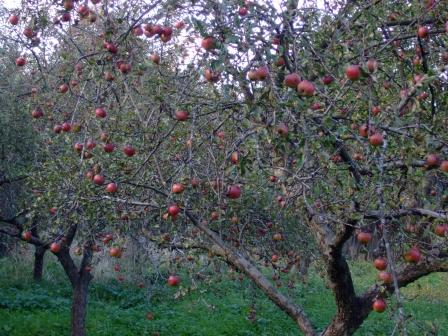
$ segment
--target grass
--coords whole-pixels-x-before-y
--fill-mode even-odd
[[[90,292],[87,327],[89,336],[112,335],[122,336],[147,335],[299,335],[298,330],[289,318],[267,299],[247,280],[232,280],[226,275],[215,275],[200,283],[195,290],[188,290],[190,284],[185,280],[180,288],[168,288],[161,280],[153,282],[149,288],[141,289],[131,283],[120,283],[114,280],[101,279],[93,282]],[[0,259],[0,336],[69,335],[71,294],[71,287],[56,262],[47,262],[45,282],[35,284],[30,277],[30,264],[24,261],[18,263],[8,259]],[[447,274],[432,274],[403,290],[406,300],[405,311],[408,317],[407,327],[410,335],[448,335],[448,292],[446,288]],[[298,284],[290,293],[298,304],[302,304],[315,325],[322,330],[336,311],[331,294],[318,274],[312,271],[307,285]],[[394,325],[394,309],[389,309],[383,314],[371,314],[356,335],[363,336],[391,335]],[[353,265],[353,273],[358,291],[368,288],[375,281],[376,273],[369,264],[359,262]],[[248,318],[252,306],[256,311],[255,323]],[[145,318],[150,310],[155,318],[150,321]],[[394,306],[393,299],[388,305]]]

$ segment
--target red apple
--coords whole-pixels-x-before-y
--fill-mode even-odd
[[[173,185],[171,189],[172,193],[178,194],[183,192],[184,190],[184,186],[180,183],[177,183],[173,184]]]
[[[364,124],[359,127],[359,135],[363,137],[368,137],[368,126],[365,124]]]
[[[417,34],[419,38],[426,38],[428,36],[429,32],[428,28],[424,26],[420,26],[419,28],[418,26]]]
[[[156,53],[152,53],[150,56],[150,58],[153,63],[158,65],[160,62],[160,56]]]
[[[239,153],[236,151],[232,152],[232,153],[230,157],[230,161],[234,164],[237,164],[239,161]]]
[[[448,161],[442,161],[440,165],[440,169],[444,172],[448,173]]]
[[[278,261],[279,257],[276,255],[272,255],[271,260],[274,264],[275,263]]]
[[[241,195],[241,188],[237,185],[230,185],[227,191],[227,197],[231,198],[232,199],[236,199],[240,197]]]
[[[207,37],[203,39],[202,39],[201,43],[201,47],[206,50],[211,50],[215,48],[215,39],[212,37]]]
[[[186,121],[188,119],[189,115],[188,111],[180,110],[175,112],[175,119],[179,121]]]
[[[298,93],[304,96],[313,96],[315,93],[315,88],[314,84],[306,80],[302,80],[297,86],[297,89]]]
[[[58,134],[62,132],[62,125],[56,125],[53,127],[53,131]]]
[[[81,153],[83,148],[83,144],[79,143],[75,143],[74,146],[73,145],[75,151],[79,153]]]
[[[248,9],[245,7],[241,7],[240,9],[239,7],[238,14],[241,16],[246,16],[248,13]]]
[[[386,270],[388,262],[387,263],[387,259],[380,257],[376,259],[375,258],[374,264],[375,268],[381,271]]]
[[[204,76],[207,81],[213,83],[219,81],[220,77],[220,73],[218,72],[214,72],[214,71],[210,69],[206,69],[204,72]]]
[[[69,90],[69,86],[66,84],[62,84],[61,86],[60,84],[59,91],[59,92],[63,94],[67,92]]]
[[[380,133],[373,133],[369,138],[369,143],[373,146],[380,146],[383,144],[384,138],[383,140],[383,135]]]
[[[440,162],[439,157],[435,154],[429,154],[426,158],[426,165],[429,167],[438,167]]]
[[[106,191],[110,193],[114,193],[116,192],[118,188],[116,184],[112,182],[113,183],[109,183],[106,187]]]
[[[23,57],[18,57],[16,60],[16,66],[22,67],[23,66],[27,63],[26,59]]]
[[[120,258],[121,256],[121,250],[119,248],[113,247],[109,249],[109,254],[111,257]]]
[[[181,29],[185,27],[185,23],[182,21],[177,21],[174,26],[175,26],[175,28],[180,30]]]
[[[13,15],[10,16],[8,20],[11,25],[17,25],[19,22],[19,18],[18,16],[13,14]]]
[[[261,66],[256,70],[257,74],[258,80],[263,80],[267,78],[269,74],[269,70],[267,66]]]
[[[180,284],[181,280],[179,276],[174,275],[170,275],[167,280],[167,284],[170,286],[178,286]]]
[[[437,224],[434,230],[436,235],[442,237],[444,237],[446,233],[447,231],[448,233],[448,226],[445,224]]]
[[[34,32],[30,27],[26,27],[23,31],[23,35],[28,38],[30,39],[34,36]]]
[[[296,73],[293,73],[286,75],[284,81],[284,85],[291,88],[297,88],[297,87],[301,80],[301,77]]]
[[[50,248],[51,252],[56,253],[60,252],[61,248],[61,245],[59,243],[55,242],[53,242],[50,246]]]
[[[134,156],[136,152],[134,148],[130,145],[126,145],[123,149],[124,154],[129,157],[130,157]]]
[[[43,113],[41,109],[35,109],[37,110],[33,110],[31,114],[34,119],[35,117],[35,119],[43,117]]]
[[[346,68],[346,74],[347,78],[353,81],[356,80],[360,79],[361,75],[361,71],[359,65],[351,65]]]
[[[32,237],[32,233],[29,231],[24,231],[22,234],[22,239],[26,241],[30,241]]]
[[[93,178],[93,182],[98,185],[103,185],[105,181],[104,177],[102,175],[98,174],[95,174]]]
[[[330,85],[334,80],[334,78],[330,75],[325,75],[322,79],[322,83],[325,85]]]
[[[115,145],[114,144],[109,142],[110,143],[106,143],[103,147],[103,150],[108,153],[110,153],[114,151],[115,147]]]
[[[376,116],[379,114],[380,114],[381,110],[381,107],[379,106],[373,106],[372,109],[372,113],[375,117]]]
[[[407,262],[414,263],[418,263],[421,259],[421,254],[420,250],[416,247],[412,247],[410,250],[405,253],[404,257]]]
[[[371,241],[372,237],[372,234],[368,232],[360,232],[359,234],[358,232],[357,239],[358,241],[363,244],[367,244]]]
[[[387,306],[385,301],[382,299],[377,299],[373,302],[372,309],[376,312],[381,313],[385,311]]]
[[[65,132],[70,132],[72,128],[71,124],[68,122],[64,122],[62,125],[62,130]]]
[[[106,48],[110,53],[115,54],[118,52],[118,48],[115,44],[111,43],[106,43]]]
[[[378,275],[378,279],[384,283],[385,284],[389,284],[393,282],[393,279],[392,274],[386,271],[381,271]]]
[[[181,211],[179,207],[175,204],[174,204],[168,207],[168,213],[171,217],[176,218],[177,216],[180,212]]]
[[[366,66],[368,70],[370,73],[374,73],[377,69],[378,68],[378,64],[376,60],[374,59],[370,59],[366,62]]]
[[[132,31],[133,35],[135,36],[139,36],[143,35],[143,30],[141,26],[139,25],[135,27],[134,27]]]
[[[89,149],[91,150],[94,149],[96,147],[96,143],[92,140],[91,139],[87,140],[86,146],[88,150]]]

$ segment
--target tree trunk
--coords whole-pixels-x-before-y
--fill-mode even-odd
[[[33,274],[33,279],[36,281],[41,281],[42,279],[43,272],[44,258],[46,250],[44,247],[40,246],[36,246],[35,249],[34,267]]]
[[[83,273],[79,278],[73,289],[72,314],[72,336],[86,336],[86,319],[87,311],[88,293],[91,276],[87,273]]]

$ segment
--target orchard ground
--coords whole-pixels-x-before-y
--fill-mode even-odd
[[[201,279],[195,279],[196,290],[186,275],[182,275],[182,286],[173,288],[166,286],[166,273],[146,271],[145,277],[152,284],[140,290],[135,281],[127,281],[125,272],[121,272],[125,279],[120,283],[117,279],[117,273],[113,271],[96,274],[90,293],[87,323],[88,336],[107,335],[298,335],[297,329],[289,317],[284,314],[246,279],[239,281],[239,274],[233,273],[234,281],[229,273],[216,274],[211,267],[203,270]],[[71,288],[55,258],[48,252],[43,282],[39,284],[33,282],[31,275],[32,265],[30,257],[26,256],[0,259],[0,336],[68,335],[70,331]],[[403,290],[409,335],[448,335],[448,292],[446,288],[448,274],[437,273],[423,278]],[[336,310],[331,293],[319,275],[317,268],[313,267],[305,284],[297,283],[293,291],[294,299],[306,309],[315,325],[322,329],[330,321]],[[355,335],[371,336],[391,335],[395,325],[393,313],[394,309],[388,309],[384,314],[372,313]],[[357,291],[365,290],[375,282],[377,273],[371,263],[358,261],[351,263]],[[147,312],[152,312],[153,320],[147,320]],[[394,302],[389,300],[387,305],[394,306]]]

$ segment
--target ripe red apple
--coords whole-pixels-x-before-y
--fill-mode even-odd
[[[116,184],[112,182],[113,183],[109,183],[106,187],[106,191],[110,193],[115,193],[118,189],[117,184]]]
[[[23,31],[23,35],[28,38],[30,39],[34,36],[34,32],[30,27],[26,27]]]
[[[173,184],[173,185],[171,189],[172,193],[177,194],[182,193],[184,190],[184,186],[180,183],[177,183]]]
[[[32,233],[29,231],[24,231],[22,234],[22,239],[26,241],[30,241],[32,237]]]
[[[87,149],[91,149],[90,150],[95,148],[96,147],[96,143],[91,139],[88,139],[86,145]]]
[[[204,72],[204,76],[207,81],[212,83],[217,82],[219,81],[220,77],[220,73],[218,72],[214,72],[214,71],[210,69],[206,69]]]
[[[381,107],[379,106],[373,106],[372,109],[372,113],[375,117],[376,116],[379,114],[380,114],[381,110]]]
[[[275,233],[273,236],[273,240],[275,241],[279,241],[283,240],[283,237],[281,233]]]
[[[448,173],[448,161],[442,161],[440,165],[440,169],[444,172]]]
[[[76,142],[78,143],[73,144],[75,145],[73,146],[75,151],[79,153],[81,153],[83,148],[83,144]]]
[[[297,87],[301,80],[301,77],[296,73],[293,73],[286,75],[284,79],[284,85],[291,88],[297,88]]]
[[[103,147],[103,150],[108,153],[110,153],[114,151],[115,147],[115,145],[114,144],[109,142],[110,143],[106,143]]]
[[[111,247],[109,251],[109,255],[112,257],[119,258],[121,257],[121,251],[120,249],[116,247]]]
[[[264,80],[268,77],[269,73],[269,70],[267,66],[261,66],[256,70],[257,74],[258,80]]]
[[[386,270],[388,262],[387,263],[387,259],[380,257],[375,259],[374,264],[375,268],[381,271]]]
[[[437,224],[434,230],[436,235],[442,237],[446,236],[445,235],[448,231],[448,226],[445,224]]]
[[[385,311],[387,306],[385,301],[382,299],[377,299],[373,302],[372,309],[376,312],[381,313]]]
[[[212,37],[207,37],[203,39],[202,39],[201,43],[201,47],[206,50],[211,50],[215,48],[215,39]]]
[[[89,15],[89,8],[85,5],[80,5],[77,9],[78,14],[82,17],[85,17]]]
[[[369,143],[373,146],[380,146],[383,144],[384,138],[383,140],[383,135],[380,133],[373,133],[369,138]]]
[[[234,164],[237,164],[239,161],[239,155],[238,151],[234,151],[234,153],[233,151],[230,157],[230,161]]]
[[[422,256],[420,250],[416,247],[415,246],[405,253],[404,257],[407,262],[414,263],[418,263],[421,259]]]
[[[33,110],[31,114],[33,118],[37,119],[43,117],[43,113],[41,109],[35,109],[37,110]]]
[[[174,204],[168,207],[168,214],[175,219],[180,212],[181,211],[179,207],[175,204]]]
[[[359,127],[359,135],[363,137],[368,137],[368,126],[365,124],[364,124]]]
[[[175,112],[175,119],[179,121],[184,121],[188,120],[189,114],[188,112],[183,110],[180,110]]]
[[[426,165],[429,167],[438,167],[440,162],[439,157],[435,154],[428,154],[426,158]]]
[[[134,148],[130,145],[126,145],[123,149],[124,154],[129,157],[130,157],[134,156],[136,152]]]
[[[275,64],[277,67],[281,67],[285,66],[286,63],[284,58],[283,57],[279,57],[275,62]]]
[[[274,264],[275,263],[278,261],[279,257],[276,255],[272,255],[271,260]]]
[[[215,211],[214,210],[211,214],[210,218],[213,222],[213,220],[218,220],[219,218],[219,212]]]
[[[152,53],[150,56],[150,58],[153,63],[158,65],[160,62],[160,56],[156,53]]]
[[[170,286],[178,286],[180,284],[181,280],[179,276],[175,275],[170,275],[167,280],[167,284]]]
[[[429,32],[428,28],[424,26],[419,26],[417,30],[417,34],[419,38],[426,38],[428,36]]]
[[[68,122],[64,122],[62,125],[62,131],[66,132],[70,132],[72,128],[71,124]]]
[[[27,63],[26,59],[23,57],[18,57],[16,60],[16,66],[22,67],[23,66]]]
[[[371,241],[372,237],[372,234],[368,232],[360,232],[359,234],[358,232],[357,239],[358,241],[363,244],[367,244]]]
[[[8,20],[11,25],[17,25],[19,22],[19,18],[18,16],[13,14],[13,15],[10,16]]]
[[[298,93],[304,96],[313,96],[315,93],[315,88],[314,84],[306,80],[302,80],[297,86],[297,89]]]
[[[63,94],[67,92],[69,90],[69,86],[68,85],[64,83],[65,84],[60,85],[59,90],[59,92]]]
[[[241,16],[246,16],[248,13],[248,9],[245,7],[241,7],[240,9],[239,7],[238,14]]]
[[[105,181],[104,177],[102,175],[98,174],[95,174],[93,178],[93,182],[98,185],[103,185]]]
[[[56,125],[53,127],[53,131],[58,134],[62,132],[62,125]]]
[[[106,46],[107,51],[108,51],[113,54],[116,54],[118,51],[118,47],[113,43],[106,43],[105,48]]]
[[[125,74],[130,72],[132,67],[131,68],[131,64],[123,62],[121,63],[120,63],[118,68],[121,73]]]
[[[135,27],[134,27],[132,31],[133,35],[135,36],[139,36],[143,35],[143,30],[141,26],[139,25]]]
[[[325,85],[330,85],[334,80],[334,78],[330,75],[325,75],[322,79],[322,83]]]
[[[380,271],[378,275],[378,279],[384,283],[385,284],[389,284],[393,282],[393,279],[392,274],[386,271]]]
[[[64,22],[69,22],[71,19],[71,14],[67,12],[64,12],[61,17],[61,21]]]
[[[175,28],[180,30],[181,29],[185,27],[185,23],[182,21],[177,21],[174,26],[175,26]]]
[[[361,71],[359,65],[351,65],[346,68],[346,75],[348,79],[354,81],[360,79],[361,75]]]
[[[104,73],[104,79],[107,81],[111,81],[115,80],[115,78],[113,74],[109,71],[108,71]]]
[[[259,80],[259,78],[258,74],[256,70],[252,70],[248,71],[247,75],[249,80],[251,81],[255,81]]]
[[[227,197],[231,198],[232,199],[236,199],[240,197],[241,195],[241,188],[237,185],[230,185],[227,191]]]
[[[55,242],[53,242],[50,246],[50,248],[51,252],[56,253],[60,252],[61,248],[61,245],[59,243]]]

